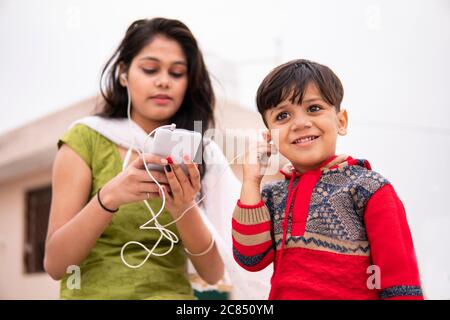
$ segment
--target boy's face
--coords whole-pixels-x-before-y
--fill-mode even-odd
[[[310,83],[305,89],[303,100],[301,105],[292,104],[289,98],[274,108],[270,109],[265,112],[264,116],[272,135],[276,135],[274,142],[280,153],[288,159],[299,172],[316,169],[322,163],[334,155],[336,150],[337,134],[345,135],[347,127],[347,114],[344,109],[337,113],[335,107],[327,103],[321,96],[320,92],[314,84]]]

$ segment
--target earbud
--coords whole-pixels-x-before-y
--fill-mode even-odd
[[[346,129],[344,128],[340,128],[338,131],[338,133],[342,135],[346,134]]]
[[[120,81],[123,86],[127,86],[127,74],[124,72],[120,74],[120,80],[122,81]]]
[[[271,140],[270,139],[269,143],[271,146],[271,155],[274,155],[278,153],[278,150],[275,145],[273,141]]]
[[[261,165],[260,172],[261,175],[264,175],[265,172],[267,167],[268,167],[270,159],[271,156],[276,154],[279,152],[278,151],[274,144],[272,140],[269,140],[268,144],[269,143],[271,147],[270,153],[265,152],[261,153],[259,153],[257,157],[260,164]]]

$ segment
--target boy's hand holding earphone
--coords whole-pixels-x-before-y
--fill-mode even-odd
[[[152,197],[159,196],[159,188],[153,180],[149,176],[145,169],[143,159],[140,155],[138,158],[131,162],[129,166],[102,187],[100,196],[103,204],[108,208],[113,210],[125,204],[151,199]],[[163,186],[170,191],[169,182],[167,178],[163,173],[156,171],[150,171],[154,178]],[[152,163],[162,165],[162,158],[158,156],[150,154],[145,154],[144,158],[146,163]]]
[[[264,140],[263,142],[258,141],[244,156],[243,171],[243,182],[240,199],[243,204],[256,204],[261,200],[260,191],[260,185],[268,164],[268,159],[271,155],[272,149],[270,134],[268,132],[263,134]]]
[[[268,165],[268,158],[271,156],[272,148],[270,135],[267,133],[263,133],[264,141],[257,141],[251,146],[249,151],[245,154],[244,158],[243,169],[243,179],[244,183],[246,182],[260,184],[261,181],[264,175],[264,172]]]
[[[166,208],[170,213],[174,219],[178,218],[184,211],[190,207],[194,207],[195,203],[195,198],[201,187],[200,174],[196,163],[192,162],[188,155],[184,155],[183,161],[187,168],[189,174],[187,177],[179,164],[174,163],[170,157],[166,159],[161,160],[161,163],[164,164],[164,169],[172,192],[170,195],[164,185],[164,190],[166,202]],[[158,196],[162,197],[162,193]]]

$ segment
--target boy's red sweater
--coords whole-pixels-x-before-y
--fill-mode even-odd
[[[300,174],[292,168],[290,173],[282,170],[287,180],[267,184],[263,189],[261,203],[249,206],[238,201],[233,216],[233,251],[235,259],[242,267],[250,271],[259,271],[273,262],[274,268],[269,299],[423,299],[414,247],[403,205],[391,184],[379,174],[373,171],[367,161],[344,156],[334,156],[323,164],[319,169]]]

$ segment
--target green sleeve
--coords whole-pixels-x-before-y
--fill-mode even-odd
[[[77,124],[64,133],[62,137],[58,141],[57,145],[58,149],[65,143],[72,149],[85,161],[88,166],[92,169],[92,165],[93,145],[95,136],[95,132],[87,126],[81,124]]]

